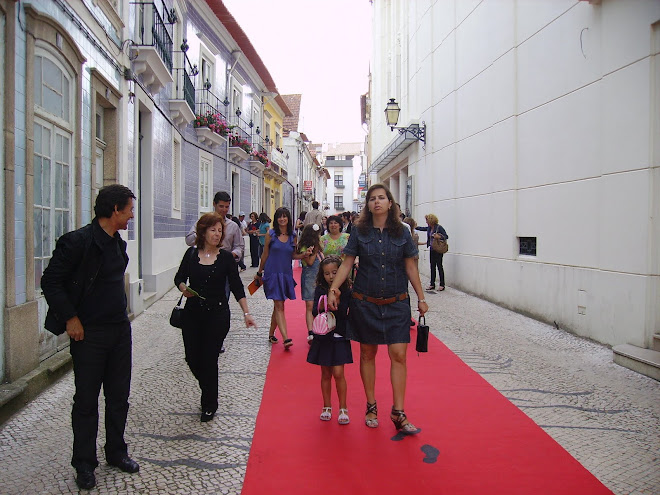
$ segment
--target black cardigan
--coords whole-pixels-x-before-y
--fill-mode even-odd
[[[190,247],[184,255],[178,271],[174,279],[176,288],[183,282],[208,300],[227,303],[225,289],[227,280],[229,280],[229,286],[237,301],[245,297],[245,292],[243,284],[239,276],[237,263],[230,252],[221,249],[214,264],[209,269],[199,263],[198,248]],[[212,275],[208,278],[208,273],[212,270]]]

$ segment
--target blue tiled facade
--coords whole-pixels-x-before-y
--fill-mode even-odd
[[[39,329],[11,328],[7,332],[35,332],[39,348],[33,351],[41,358],[54,352],[64,344],[43,329],[43,317],[48,306],[38,290],[32,290],[37,262],[32,256],[34,205],[31,195],[25,195],[36,179],[27,173],[34,160],[32,145],[26,138],[32,134],[34,95],[26,94],[34,60],[26,60],[30,43],[48,43],[54,58],[64,67],[70,67],[77,76],[70,80],[75,87],[71,93],[70,108],[74,109],[72,122],[63,124],[62,133],[71,135],[70,178],[71,230],[89,223],[94,216],[93,208],[96,161],[96,105],[104,101],[117,125],[111,132],[114,148],[109,156],[116,157],[116,178],[135,192],[141,202],[142,218],[129,223],[127,235],[131,262],[128,269],[129,305],[138,299],[136,312],[142,311],[143,291],[165,293],[171,286],[171,271],[176,269],[181,252],[186,248],[182,239],[199,217],[200,157],[202,152],[212,156],[212,182],[210,198],[218,191],[236,192],[232,206],[232,213],[250,212],[253,178],[262,187],[264,178],[250,170],[249,161],[229,162],[228,142],[210,147],[201,143],[191,123],[175,124],[170,107],[175,91],[174,84],[166,83],[153,92],[129,58],[130,40],[136,40],[136,4],[122,0],[123,23],[129,28],[123,40],[96,2],[89,0],[34,0],[28,3],[14,3],[19,14],[6,17],[16,32],[14,52],[5,55],[12,58],[15,69],[13,94],[14,134],[14,182],[4,186],[13,190],[14,217],[7,230],[13,238],[14,258],[5,260],[13,269],[13,279],[6,284],[13,289],[11,305],[6,304],[7,311],[28,306],[37,315]],[[209,22],[208,12],[200,12],[187,1],[187,12],[179,13],[183,33],[191,47],[187,54],[192,64],[200,65],[200,45],[206,40],[214,46],[215,56],[213,94],[221,100],[228,96],[226,76],[235,47],[222,44],[228,33],[216,33],[217,25]],[[243,96],[240,106],[245,110],[251,101],[258,101],[263,82],[252,80],[244,64],[251,63],[242,56],[231,75],[241,81]],[[175,136],[180,143],[181,165],[181,211],[173,210],[173,143]],[[56,41],[26,36],[28,17],[31,22],[48,24],[49,33]],[[291,186],[285,183],[281,195],[283,205],[291,207]],[[140,141],[138,119],[141,112],[150,126]],[[141,220],[148,228],[139,233],[153,232],[153,239],[138,236]],[[93,37],[100,25],[109,35],[102,40]],[[138,154],[142,148],[147,158],[138,165]],[[172,9],[173,0],[165,0],[166,10]],[[106,88],[105,99],[99,100],[104,84]],[[231,107],[221,106],[220,111],[226,114]],[[88,27],[85,19],[99,24]],[[104,162],[104,172],[113,169]],[[141,292],[130,293],[139,284]],[[232,184],[236,173],[240,182]],[[109,103],[109,90],[115,99]]]

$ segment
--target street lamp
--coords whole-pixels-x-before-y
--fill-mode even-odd
[[[390,99],[386,106],[385,111],[387,125],[393,129],[396,125],[398,121],[399,115],[401,110],[398,104],[394,98],[390,98]]]
[[[401,135],[409,134],[416,139],[424,143],[425,143],[425,134],[426,126],[424,121],[420,127],[419,124],[412,124],[407,127],[396,127],[401,109],[394,98],[390,98],[386,106],[385,111],[387,125],[390,126],[391,130],[397,129]]]

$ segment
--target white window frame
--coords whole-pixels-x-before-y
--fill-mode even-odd
[[[33,257],[35,282],[35,291],[37,296],[41,296],[40,282],[43,272],[52,256],[52,251],[57,240],[56,234],[57,230],[56,224],[57,212],[63,212],[66,216],[60,235],[73,230],[75,214],[74,187],[76,174],[75,169],[75,113],[70,109],[75,100],[76,82],[74,74],[60,57],[41,44],[36,44],[35,48],[33,64],[37,57],[47,58],[59,68],[68,80],[68,90],[69,112],[67,120],[48,112],[42,107],[35,103],[33,127],[37,125],[50,129],[49,155],[50,167],[49,178],[50,182],[49,195],[49,204],[35,204],[33,199],[32,211],[34,216],[40,210],[43,217],[44,212],[48,211],[48,234],[44,237],[42,231],[41,236],[42,247],[40,254],[36,252],[37,243],[35,239],[35,252]],[[56,207],[55,181],[57,166],[57,136],[68,139],[68,184],[67,191],[62,191],[62,199],[68,201],[67,207]],[[37,234],[37,226],[35,221],[33,228],[35,238]],[[42,263],[41,270],[37,268],[36,263]],[[43,246],[44,241],[50,245]],[[38,89],[33,86],[33,92]]]
[[[172,142],[172,201],[171,218],[182,219],[182,188],[183,184],[182,175],[182,143],[181,136],[175,132]]]
[[[202,60],[206,61],[209,67],[207,77],[211,85],[211,91],[218,95],[217,88],[215,86],[216,76],[215,72],[216,64],[216,59],[214,54],[202,43],[200,45],[200,52],[198,65],[199,69],[199,74],[198,89],[203,89],[205,82],[202,71]]]
[[[199,158],[199,181],[198,198],[198,211],[201,214],[213,211],[212,201],[213,199],[213,155],[207,152],[200,151]]]

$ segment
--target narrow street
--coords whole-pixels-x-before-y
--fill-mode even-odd
[[[612,363],[611,350],[448,287],[444,292],[427,295],[431,310],[426,320],[433,334],[539,425],[616,494],[655,494],[660,483],[658,448],[660,444],[660,383]],[[198,388],[184,361],[180,331],[168,325],[169,314],[179,295],[174,289],[133,321],[134,349],[133,378],[127,432],[130,454],[142,465],[139,474],[129,475],[107,466],[99,447],[98,488],[91,493],[240,494],[271,350],[266,335],[272,306],[261,290],[249,299],[250,310],[257,318],[259,330],[245,329],[235,301],[232,328],[226,342],[227,351],[220,357],[220,408],[213,422],[199,423]],[[73,377],[71,372],[4,424],[0,431],[0,464],[3,494],[55,494],[78,493],[70,463],[71,447],[70,409],[73,395]],[[104,443],[103,411],[100,407],[99,445]],[[241,274],[245,284],[252,279],[254,268]],[[362,404],[349,404],[355,411],[356,428]],[[298,338],[295,346],[307,346],[303,339]],[[318,414],[316,404],[309,413]],[[484,421],[488,421],[488,411],[484,411]]]

